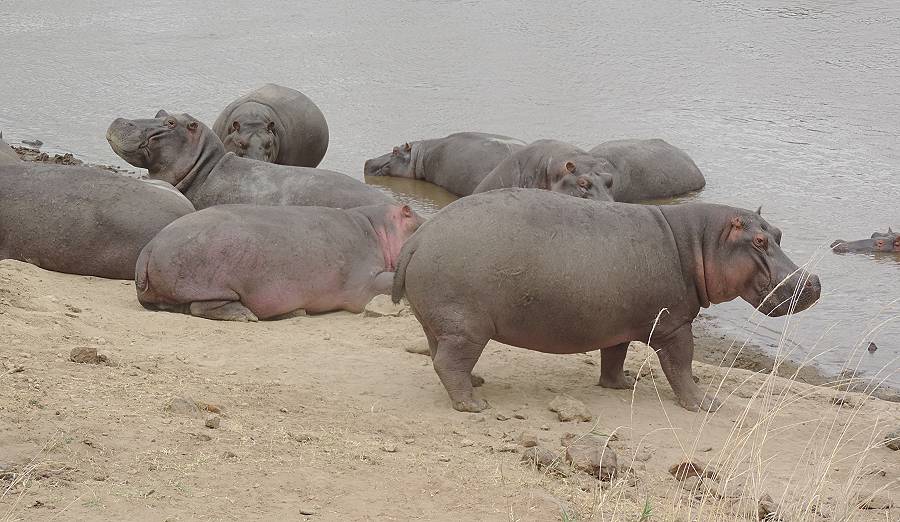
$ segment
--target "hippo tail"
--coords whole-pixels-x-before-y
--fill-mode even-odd
[[[150,284],[148,272],[149,271],[150,249],[150,245],[147,245],[140,253],[137,260],[135,270],[135,286],[138,300],[146,309],[156,309],[145,299],[150,289]]]
[[[391,295],[391,299],[394,304],[399,303],[405,292],[405,279],[407,267],[416,248],[417,241],[414,235],[413,237],[406,241],[398,257],[395,270]]]

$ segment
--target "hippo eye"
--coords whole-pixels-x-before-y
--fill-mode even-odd
[[[754,246],[762,250],[766,250],[768,246],[768,241],[766,237],[761,234],[758,234],[754,237],[753,242]]]

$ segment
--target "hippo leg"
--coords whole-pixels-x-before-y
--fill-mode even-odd
[[[629,344],[630,343],[626,342],[621,344],[601,350],[601,373],[598,385],[608,388],[617,389],[630,389],[634,387],[634,379],[625,375],[624,370],[624,364],[626,357]]]
[[[190,304],[190,311],[191,315],[210,319],[247,322],[254,322],[258,321],[257,316],[238,301],[195,301]]]
[[[653,347],[659,358],[663,370],[679,404],[689,411],[696,411],[701,410],[713,412],[717,410],[721,404],[715,397],[705,395],[693,380],[692,373],[692,364],[694,347],[692,330],[689,323],[677,330],[667,337],[653,342]]]
[[[471,372],[478,360],[487,342],[474,342],[460,335],[447,335],[439,338],[433,358],[433,366],[451,399],[453,408],[459,411],[477,413],[487,408],[488,404],[485,400],[473,398],[473,384],[474,378]]]

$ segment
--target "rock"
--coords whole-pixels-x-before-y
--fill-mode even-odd
[[[210,441],[211,439],[212,438],[208,435],[204,433],[199,433],[201,434],[197,434],[197,436],[198,440],[203,441]]]
[[[777,513],[778,509],[778,505],[771,497],[768,493],[764,493],[760,498],[758,502],[758,509],[757,518],[762,521],[770,521],[779,520],[780,518]]]
[[[205,424],[206,428],[215,429],[219,428],[221,422],[221,418],[217,415],[209,415],[206,419]]]
[[[896,430],[887,434],[884,439],[886,447],[890,449],[895,451],[900,450],[900,430]]]
[[[559,395],[550,403],[549,407],[550,411],[556,412],[558,417],[559,421],[563,422],[576,421],[588,421],[592,420],[593,416],[584,403],[576,399],[566,395]]]
[[[537,434],[527,431],[523,431],[518,437],[518,441],[521,446],[528,448],[537,446],[538,442]]]
[[[559,461],[555,453],[541,446],[534,446],[526,449],[522,454],[521,461],[527,463],[536,465],[538,469],[542,469],[555,466]]]
[[[404,440],[405,445],[406,444],[413,444],[415,441],[416,440],[412,438],[408,438]]]
[[[695,492],[699,492],[700,490],[699,488],[701,480],[699,476],[694,475],[689,477],[682,481],[681,485],[685,490]]]
[[[509,417],[501,413],[497,413],[495,418],[499,421],[504,421],[509,420]]]
[[[870,342],[867,349],[869,353],[874,353],[876,350],[877,352],[877,347],[875,343],[874,342]]]
[[[397,452],[397,448],[396,444],[391,443],[387,443],[383,445],[382,444],[381,449],[382,451],[390,453],[395,453]]]
[[[617,457],[614,451],[610,448],[604,445],[584,444],[579,443],[568,446],[566,450],[566,461],[577,469],[587,472],[592,476],[597,477],[603,481],[608,481],[615,477],[617,469]]]
[[[387,295],[376,295],[366,306],[363,313],[364,317],[400,317],[408,308],[402,303],[395,304],[391,301],[391,297]]]
[[[512,453],[518,451],[518,446],[514,444],[510,443],[503,443],[495,447],[495,450],[499,452],[508,452]]]
[[[74,347],[70,354],[70,360],[77,363],[98,364],[101,362],[101,356],[99,356],[95,347]]]
[[[406,352],[416,354],[430,356],[430,348],[425,344],[416,343],[416,344],[407,346],[405,349]]]
[[[516,413],[512,416],[516,419],[521,420],[526,420],[526,416],[520,413]]]
[[[854,504],[860,509],[879,510],[892,508],[894,505],[892,498],[883,490],[872,493],[870,492],[858,492],[855,497]]]
[[[708,477],[714,479],[718,479],[717,473],[713,468],[708,466],[701,462],[695,460],[690,462],[686,461],[673,465],[669,468],[669,472],[678,480],[682,481],[692,476]]]
[[[234,452],[227,450],[222,455],[223,459],[227,460],[231,460],[236,459],[239,457]]]
[[[303,506],[305,507],[299,507],[299,514],[308,516],[315,515],[315,511],[312,508]]]
[[[298,433],[288,432],[288,437],[296,442],[301,443],[305,443],[317,440],[317,438],[303,433]]]
[[[588,444],[605,446],[611,441],[615,441],[619,439],[614,435],[612,437],[590,433],[583,435],[567,432],[560,439],[560,445],[565,447],[574,444]]]
[[[165,411],[176,414],[189,415],[198,415],[201,411],[196,402],[192,399],[188,397],[174,397],[165,406]]]
[[[469,447],[474,446],[475,442],[469,439],[463,439],[459,444],[463,447]]]
[[[439,455],[438,460],[441,462],[450,462],[450,458],[444,455]]]
[[[549,425],[544,424],[539,428],[544,431],[549,431],[550,429]]]
[[[569,483],[580,490],[590,493],[602,488],[602,483],[598,481],[596,477],[583,473],[577,473],[568,479]]]

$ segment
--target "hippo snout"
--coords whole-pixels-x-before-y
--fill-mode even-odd
[[[135,151],[140,145],[141,141],[133,136],[137,131],[137,126],[129,120],[122,118],[116,118],[107,129],[106,138],[115,152],[120,153],[127,153]]]
[[[801,270],[780,283],[767,297],[759,307],[759,310],[767,315],[774,317],[797,313],[805,310],[814,304],[821,296],[821,282],[817,275]]]
[[[365,162],[364,167],[364,175],[369,176],[378,176],[383,174],[383,169],[390,159],[389,155],[379,157],[370,159]]]

